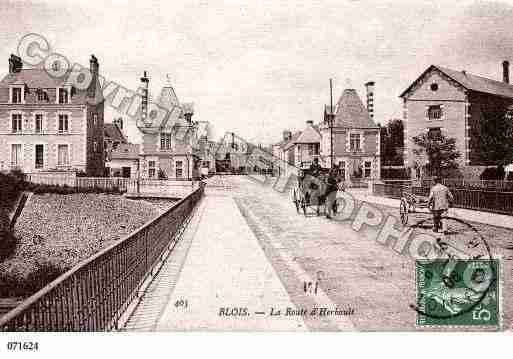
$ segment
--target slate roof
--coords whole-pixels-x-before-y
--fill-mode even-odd
[[[297,143],[319,143],[321,139],[321,136],[316,126],[311,125],[307,125],[304,131],[302,131],[300,135],[294,142]]]
[[[106,139],[109,139],[113,141],[117,141],[121,143],[127,143],[127,139],[126,138],[118,126],[112,123],[104,123],[104,135]]]
[[[19,85],[23,84],[31,89],[35,89],[39,88],[44,89],[60,87],[65,85],[68,83],[68,79],[73,73],[70,71],[62,77],[51,77],[46,70],[42,68],[30,68],[28,69],[22,69],[18,72],[10,73],[4,76],[0,83],[0,87],[7,87],[14,84]],[[72,98],[73,103],[80,104],[85,104],[87,100],[87,89],[83,90],[75,88],[76,91]],[[95,95],[97,102],[103,100],[102,95],[101,86],[97,80]]]
[[[399,97],[403,97],[415,86],[417,82],[427,74],[436,69],[458,83],[466,89],[478,92],[485,93],[508,98],[513,98],[513,85],[476,75],[466,72],[458,71],[436,65],[432,65],[418,77]]]
[[[371,119],[366,108],[357,93],[355,89],[345,89],[337,102],[337,106],[335,116],[335,127],[352,128],[379,128]]]
[[[301,136],[302,132],[300,131],[294,133],[289,141],[283,145],[283,149],[286,150],[287,150],[291,147],[296,143],[297,143],[297,139]]]

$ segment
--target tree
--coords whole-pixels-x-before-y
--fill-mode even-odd
[[[502,167],[507,165],[513,162],[513,115],[512,108],[508,109],[503,106],[496,106],[491,105],[482,107],[482,119],[478,126],[473,127],[473,134],[472,138],[476,139],[473,144],[473,147],[480,156],[484,164],[495,165]]]
[[[447,138],[441,134],[437,136],[430,136],[427,132],[411,138],[418,148],[414,149],[413,152],[416,156],[421,157],[426,156],[428,161],[428,162],[425,166],[425,169],[429,175],[447,176],[459,167],[456,161],[461,155],[456,148],[456,139],[452,138]]]
[[[403,165],[403,159],[404,133],[404,128],[402,120],[398,119],[393,119],[385,126],[380,126],[381,149],[380,147],[382,165]]]

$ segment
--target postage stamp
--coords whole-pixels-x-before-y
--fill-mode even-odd
[[[500,327],[500,283],[499,278],[500,268],[498,259],[490,259],[484,260],[479,259],[475,260],[440,260],[430,261],[416,260],[417,314],[417,326],[490,326]]]

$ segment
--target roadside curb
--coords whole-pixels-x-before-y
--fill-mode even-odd
[[[450,210],[452,216],[464,219],[468,221],[499,227],[510,229],[513,229],[513,216],[492,213],[458,208],[453,208]],[[355,198],[362,201],[391,207],[399,209],[400,200],[396,199],[375,196],[361,193],[357,193],[349,191],[350,194]]]

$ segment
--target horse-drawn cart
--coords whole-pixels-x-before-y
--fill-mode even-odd
[[[327,179],[329,170],[325,169],[321,169],[318,173],[312,174],[307,170],[303,170],[298,177],[298,182],[296,186],[292,188],[291,195],[292,202],[294,203],[298,214],[301,209],[306,217],[309,208],[313,208],[316,214],[320,215],[322,206],[324,208],[324,212],[326,212],[326,200],[328,195],[329,187],[327,183]],[[336,203],[334,200],[333,207],[334,213],[336,213]]]
[[[416,211],[419,209],[423,209],[429,210],[430,207],[427,195],[419,194],[415,193],[415,188],[411,185],[406,185],[402,187],[401,194],[400,204],[399,208],[401,221],[403,225],[407,225],[408,221],[408,217],[409,213],[429,213],[424,211],[420,212]]]

